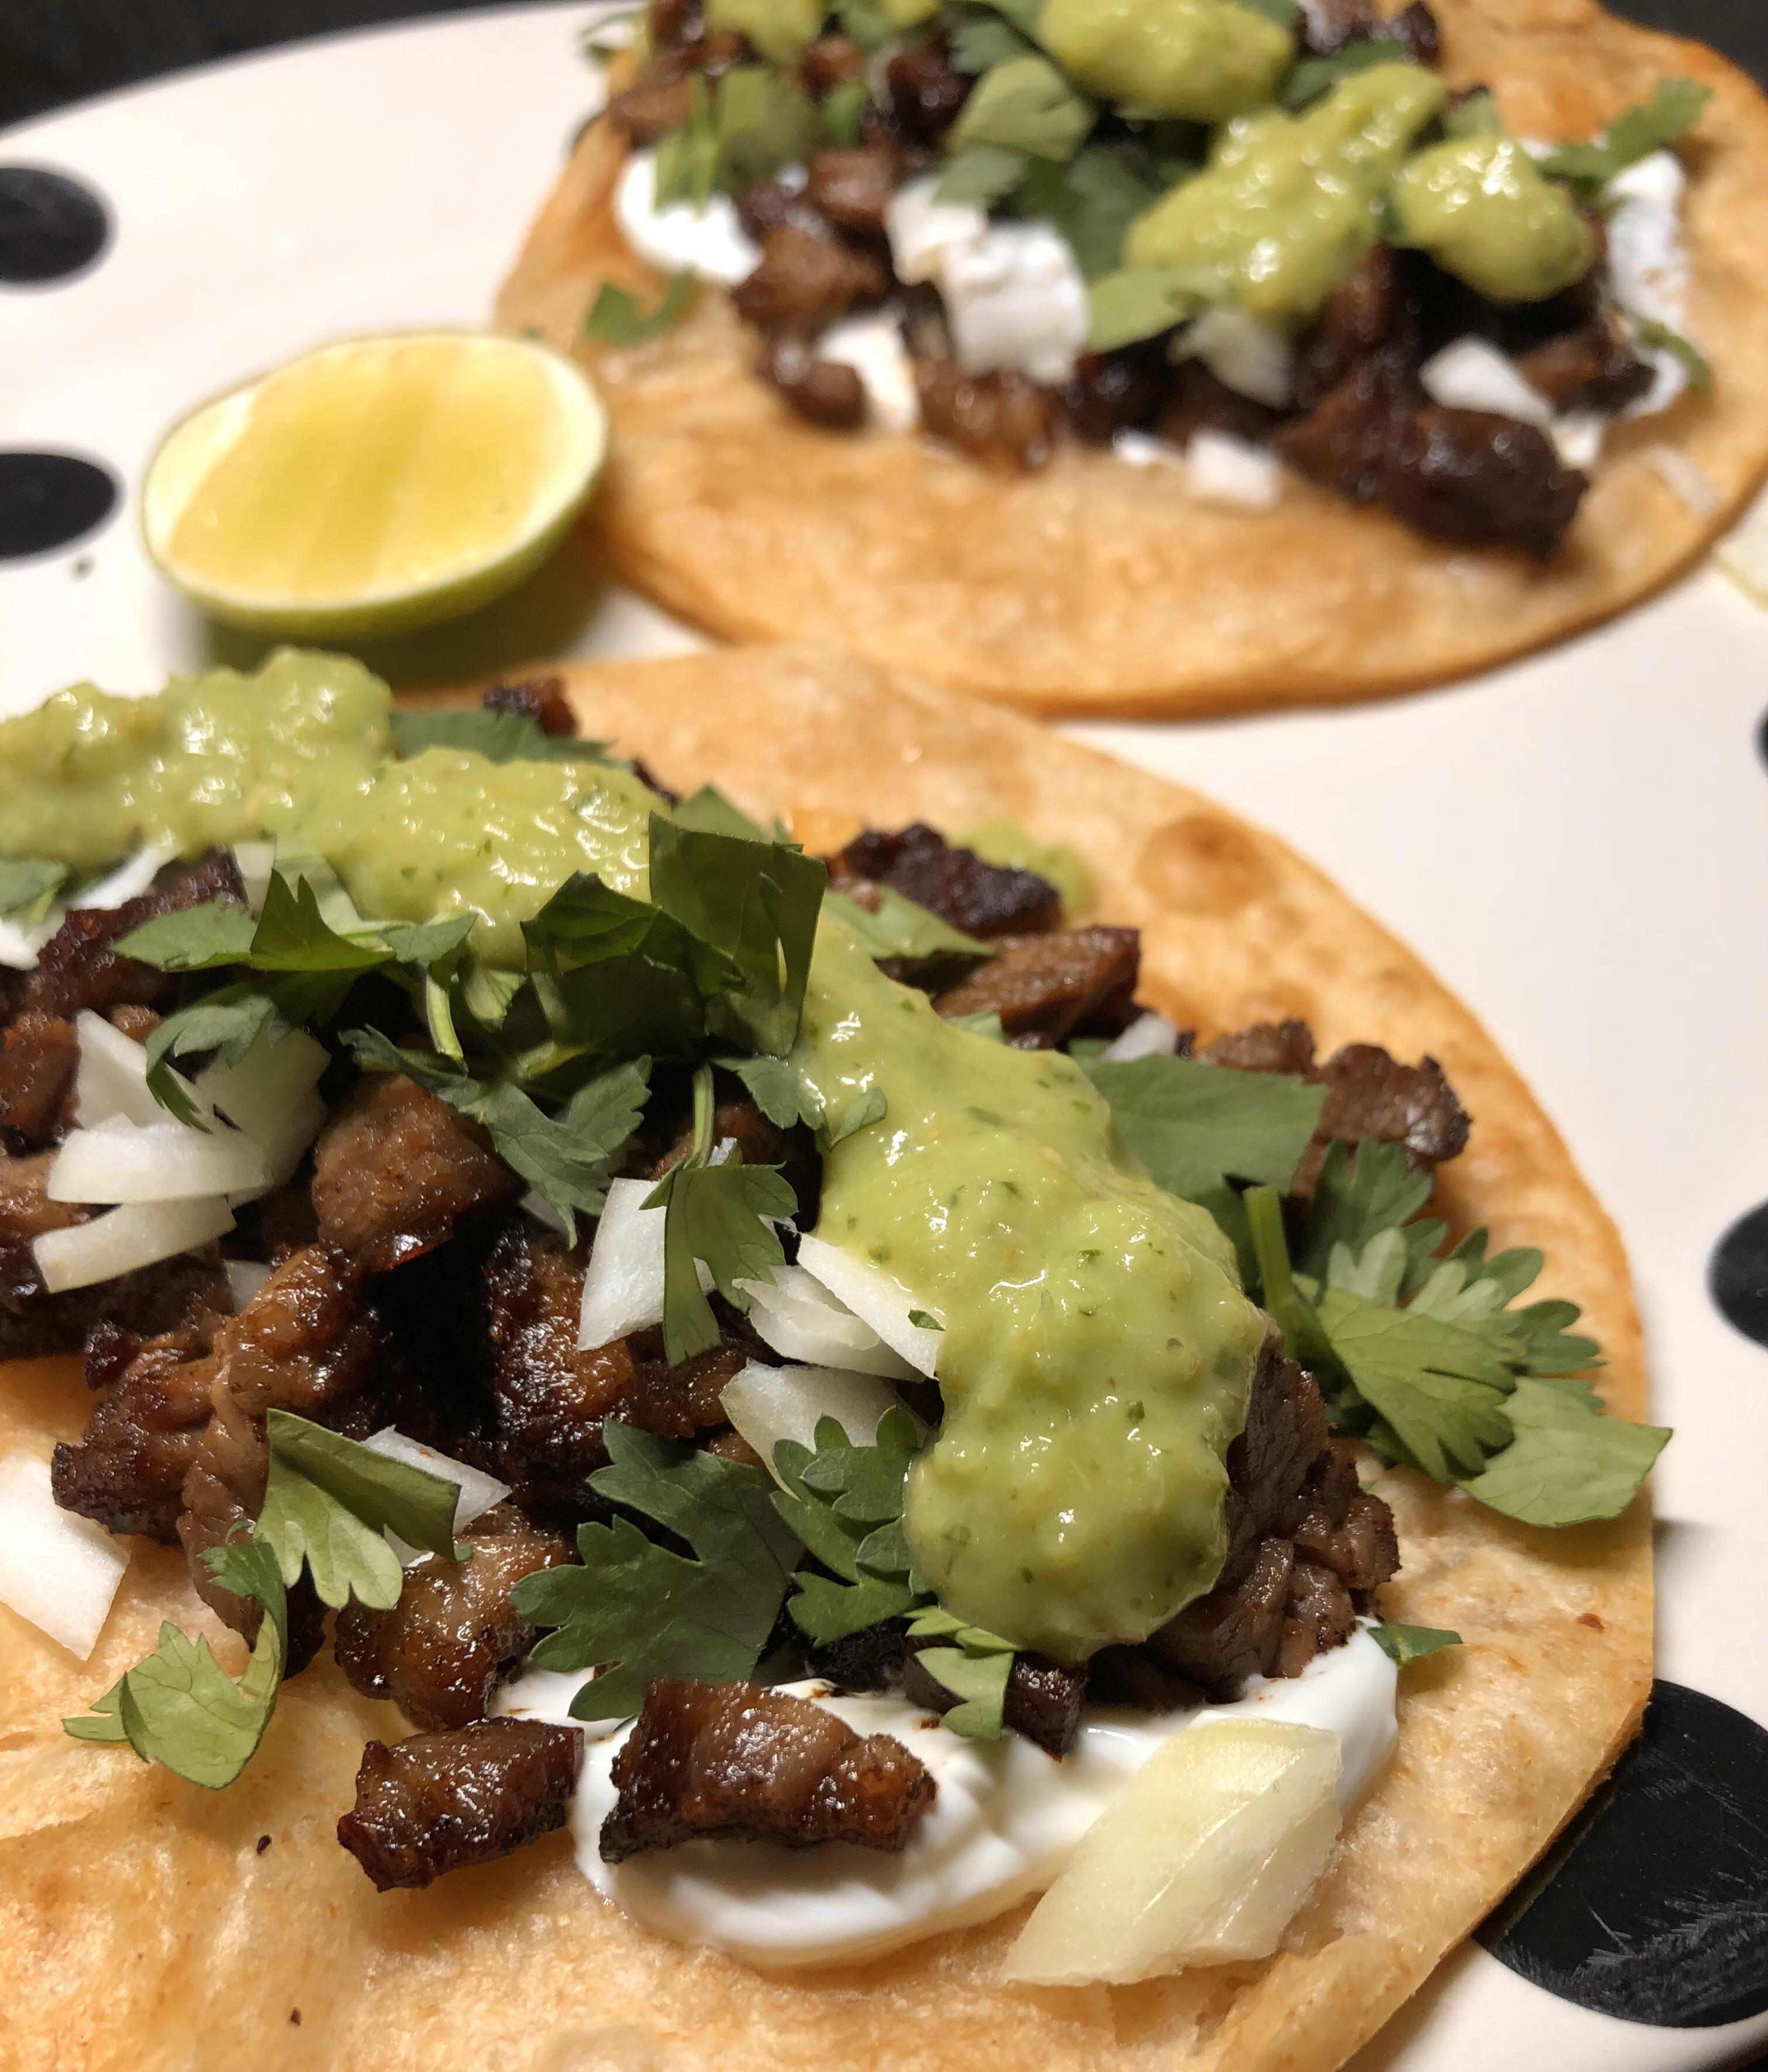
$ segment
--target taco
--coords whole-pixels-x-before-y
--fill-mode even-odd
[[[1622,23],[1588,0],[1434,0],[1380,18],[1364,0],[1190,0],[1170,6],[845,0],[831,16],[798,0],[657,0],[502,290],[498,320],[577,351],[604,383],[617,431],[612,467],[585,536],[619,574],[684,618],[729,640],[816,638],[1039,713],[1183,714],[1372,697],[1445,680],[1563,639],[1639,601],[1689,565],[1734,519],[1768,468],[1768,399],[1749,373],[1767,253],[1757,198],[1768,152],[1768,109],[1753,84],[1704,48]]]
[[[861,660],[796,648],[601,668],[402,714],[356,664],[290,654],[132,701],[80,689],[0,730],[11,957],[3,1087],[0,1595],[4,1733],[0,2028],[8,2064],[510,2066],[1336,2066],[1380,2025],[1540,1854],[1635,1732],[1651,1679],[1651,1597],[1640,1338],[1620,1244],[1548,1122],[1478,1024],[1406,951],[1287,849],[1188,791]],[[1185,1902],[1125,1929],[1110,1894],[1150,1868]],[[1207,1801],[1237,1864],[1183,1828]],[[134,879],[89,883],[134,838]]]

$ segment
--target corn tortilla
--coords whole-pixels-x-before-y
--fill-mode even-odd
[[[208,1634],[236,1667],[244,1652],[193,1597],[179,1553],[139,1541],[98,1651],[84,1664],[0,1606],[0,2063],[22,2072],[224,2072],[374,2065],[379,2072],[426,2072],[463,2062],[517,2072],[817,2072],[835,2066],[919,2072],[1331,2071],[1369,2037],[1539,1855],[1635,1732],[1651,1677],[1651,1591],[1647,1504],[1615,1523],[1550,1533],[1513,1524],[1405,1471],[1379,1481],[1399,1521],[1404,1570],[1384,1595],[1388,1617],[1460,1630],[1467,1643],[1405,1672],[1398,1752],[1348,1826],[1341,1855],[1274,1959],[1122,1989],[1009,1989],[993,1974],[1026,1909],[876,1962],[792,1980],[664,1940],[606,1905],[575,1870],[564,1835],[422,1892],[379,1895],[333,1837],[366,1737],[408,1732],[396,1711],[352,1693],[327,1653],[286,1688],[261,1751],[234,1786],[212,1794],[117,1749],[76,1744],[59,1727],[152,1646],[162,1616]],[[1545,1293],[1580,1301],[1607,1356],[1598,1385],[1621,1415],[1644,1413],[1640,1334],[1620,1241],[1548,1121],[1476,1020],[1399,944],[1289,849],[1180,786],[1116,763],[1013,717],[826,650],[759,648],[567,672],[585,732],[616,741],[677,787],[715,780],[754,815],[784,814],[812,849],[919,816],[952,829],[1005,815],[1079,850],[1099,887],[1099,917],[1143,930],[1145,997],[1206,1034],[1258,1018],[1305,1015],[1326,1049],[1359,1038],[1440,1059],[1475,1120],[1470,1149],[1445,1170],[1439,1199],[1457,1228],[1489,1223],[1495,1246],[1540,1245],[1549,1258]],[[76,1362],[12,1367],[0,1392],[0,1452],[76,1437],[86,1407]]]
[[[1510,128],[1524,137],[1585,138],[1676,73],[1710,86],[1714,97],[1690,142],[1684,225],[1691,264],[1686,325],[1716,369],[1710,397],[1687,393],[1667,413],[1616,426],[1565,548],[1544,567],[1516,552],[1449,548],[1286,473],[1280,504],[1262,512],[1196,502],[1170,467],[1136,468],[1068,440],[1041,473],[1001,475],[910,434],[821,433],[804,424],[750,372],[756,348],[722,290],[705,290],[678,331],[648,345],[617,352],[583,344],[581,323],[604,281],[660,295],[663,279],[628,253],[610,208],[626,146],[604,121],[590,125],[532,232],[496,304],[499,323],[578,349],[606,388],[615,430],[607,479],[579,541],[661,604],[726,640],[820,639],[1039,713],[1195,716],[1257,706],[1353,701],[1444,682],[1562,639],[1643,599],[1692,564],[1732,523],[1768,471],[1768,397],[1758,341],[1768,314],[1768,104],[1749,79],[1702,46],[1623,23],[1589,0],[1436,0],[1449,82],[1491,85]],[[1713,509],[1696,514],[1652,465],[1653,450],[1669,446],[1713,485]]]

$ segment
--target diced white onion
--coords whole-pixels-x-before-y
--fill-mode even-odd
[[[80,1128],[92,1129],[117,1120],[146,1128],[169,1120],[169,1112],[154,1098],[147,1084],[148,1064],[146,1047],[122,1034],[102,1017],[88,1009],[76,1017],[80,1054],[76,1084],[76,1120]],[[171,1076],[204,1120],[213,1120],[208,1103],[186,1079],[175,1072]]]
[[[245,1309],[269,1276],[271,1269],[267,1264],[252,1261],[229,1260],[224,1262],[224,1268],[229,1288],[235,1315]]]
[[[635,1178],[612,1180],[591,1246],[585,1276],[578,1338],[579,1350],[599,1346],[660,1322],[664,1315],[665,1211],[642,1207],[656,1183]]]
[[[1697,516],[1708,517],[1718,509],[1721,501],[1720,493],[1710,478],[1683,451],[1667,444],[1656,443],[1639,450],[1639,460],[1655,472]],[[1725,547],[1720,555],[1721,564],[1730,567]]]
[[[1108,1045],[1100,1054],[1104,1059],[1120,1063],[1154,1055],[1171,1055],[1176,1053],[1180,1033],[1174,1024],[1157,1013],[1143,1013]]]
[[[237,1064],[228,1064],[218,1057],[196,1078],[197,1090],[237,1128],[261,1144],[282,1138],[292,1116],[302,1112],[306,1099],[326,1071],[330,1059],[323,1046],[303,1032],[296,1031],[273,1043],[261,1032]]]
[[[1251,509],[1268,509],[1276,504],[1281,496],[1281,474],[1277,458],[1268,450],[1223,432],[1206,429],[1193,434],[1186,449],[1188,493],[1200,500],[1221,503]]]
[[[1072,376],[1076,357],[1085,347],[1091,320],[1086,284],[1067,242],[1048,223],[1031,221],[990,224],[980,238],[948,245],[940,254],[940,282],[946,313],[960,365],[969,375],[1014,369],[1044,384],[1064,382]]]
[[[903,1408],[894,1391],[876,1375],[801,1365],[775,1367],[751,1361],[724,1388],[720,1400],[732,1424],[774,1473],[774,1447],[783,1439],[813,1447],[816,1424],[824,1417],[834,1417],[853,1445],[871,1445],[882,1417],[891,1409]]]
[[[273,866],[274,844],[269,841],[242,841],[233,845],[232,853],[245,890],[248,903],[254,915],[261,913]]]
[[[1420,371],[1420,381],[1433,401],[1445,407],[1495,413],[1545,429],[1552,426],[1554,413],[1547,399],[1526,380],[1510,358],[1485,339],[1469,335],[1453,341],[1426,361]]]
[[[877,1265],[842,1252],[812,1234],[800,1240],[798,1264],[875,1331],[882,1342],[898,1353],[917,1373],[935,1378],[943,1332],[911,1322],[910,1311],[923,1307],[895,1278]]]
[[[656,171],[655,153],[640,150],[631,156],[619,177],[613,198],[615,217],[629,247],[639,257],[670,274],[685,271],[731,286],[741,282],[759,264],[761,250],[742,229],[733,198],[722,192],[713,192],[702,210],[685,201],[659,209],[656,202]]]
[[[54,1501],[48,1462],[34,1455],[15,1450],[0,1460],[0,1601],[83,1660],[91,1656],[129,1560],[126,1548],[93,1520],[62,1509]]]
[[[906,286],[935,279],[943,269],[944,254],[954,245],[980,240],[988,229],[988,219],[981,209],[969,204],[939,202],[933,199],[941,176],[931,174],[903,183],[892,195],[885,208],[886,229],[895,277]]]
[[[750,1297],[750,1323],[767,1344],[787,1358],[820,1367],[849,1370],[897,1379],[909,1379],[915,1371],[880,1338],[878,1334],[801,1265],[783,1264],[775,1268],[771,1281],[750,1281],[740,1284]]]
[[[19,970],[34,970],[39,963],[41,950],[59,928],[63,915],[58,907],[34,927],[27,928],[10,920],[0,919],[0,967]]]
[[[33,1241],[33,1255],[45,1288],[51,1293],[97,1284],[186,1252],[220,1237],[233,1227],[233,1215],[224,1198],[211,1198],[121,1206],[81,1225],[44,1234]]]
[[[1588,471],[1599,460],[1606,442],[1608,419],[1598,411],[1576,411],[1556,417],[1549,427],[1549,434],[1560,460],[1566,466]]]
[[[217,1128],[205,1133],[169,1119],[140,1126],[118,1118],[93,1128],[76,1128],[64,1139],[51,1166],[46,1192],[51,1201],[80,1203],[162,1203],[239,1194],[269,1185],[270,1173],[264,1149],[241,1133]]]
[[[1241,310],[1213,306],[1204,311],[1175,341],[1174,360],[1195,357],[1224,385],[1238,393],[1277,409],[1287,409],[1294,395],[1294,347],[1289,332],[1261,322]]]
[[[902,433],[913,429],[920,419],[913,366],[900,333],[900,308],[893,302],[864,314],[843,319],[821,334],[813,347],[816,356],[851,367],[859,374],[871,421],[883,430]]]
[[[1720,542],[1715,556],[1722,570],[1758,605],[1768,609],[1768,498],[1764,498],[1729,535]],[[1692,467],[1679,453],[1674,458]]]
[[[178,857],[178,844],[168,841],[146,846],[67,902],[71,908],[113,909],[150,891],[160,870]]]
[[[457,1486],[459,1490],[453,1523],[457,1533],[511,1494],[511,1486],[486,1474],[409,1437],[389,1425],[371,1436],[364,1444],[382,1456],[429,1473]],[[424,1553],[389,1531],[385,1536],[403,1564],[409,1566]]]
[[[1183,465],[1184,454],[1169,442],[1152,434],[1128,427],[1114,434],[1111,442],[1115,456],[1133,467],[1143,468],[1159,464]]]

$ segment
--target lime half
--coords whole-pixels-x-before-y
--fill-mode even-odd
[[[594,490],[607,447],[607,415],[598,392],[571,362],[542,343],[486,334],[430,333],[356,339],[324,347],[199,408],[168,434],[150,463],[142,495],[142,528],[149,554],[178,589],[216,619],[296,638],[374,636],[405,631],[473,610],[516,586],[545,558]]]

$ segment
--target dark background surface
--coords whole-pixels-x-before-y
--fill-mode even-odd
[[[368,23],[463,10],[468,0],[0,0],[0,125],[120,84],[269,44]],[[1610,0],[1619,13],[1708,41],[1768,80],[1768,0]]]

